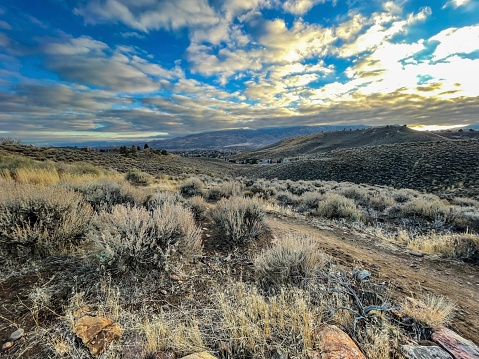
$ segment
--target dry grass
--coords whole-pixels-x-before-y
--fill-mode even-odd
[[[354,221],[358,221],[364,218],[363,214],[354,201],[350,199],[340,195],[332,193],[331,194],[327,193],[329,194],[325,194],[323,200],[319,204],[318,208],[312,213],[317,216],[332,219],[346,219]]]
[[[408,246],[410,248],[433,254],[440,254],[446,257],[455,258],[477,262],[479,262],[479,235],[470,233],[460,234],[440,234],[432,233],[434,234],[415,237],[409,241]]]
[[[407,315],[434,329],[447,324],[451,320],[456,304],[451,302],[444,297],[431,294],[427,294],[421,298],[406,298],[403,303],[402,307],[402,311]]]

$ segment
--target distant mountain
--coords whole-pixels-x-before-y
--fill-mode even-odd
[[[305,155],[312,156],[335,150],[341,149],[404,143],[452,140],[441,133],[416,131],[404,126],[386,126],[361,129],[319,133],[285,139],[279,142],[261,149],[241,153],[238,157],[264,159],[275,159]]]
[[[368,126],[358,125],[351,126],[298,126],[255,129],[239,129],[208,132],[196,134],[164,140],[158,140],[149,142],[149,146],[156,149],[177,150],[208,149],[252,149],[264,147],[282,140],[286,138],[311,134],[322,132],[335,131],[346,129],[352,129],[353,130],[366,128]]]

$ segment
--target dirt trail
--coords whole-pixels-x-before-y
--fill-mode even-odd
[[[381,245],[378,239],[344,228],[337,228],[319,229],[303,220],[268,217],[268,222],[274,235],[279,236],[289,233],[299,232],[316,237],[320,247],[328,254],[335,258],[339,263],[352,269],[353,266],[367,269],[380,281],[388,281],[398,294],[411,296],[427,292],[445,296],[457,303],[458,307],[450,327],[475,343],[479,343],[479,267],[461,262],[439,259],[433,256],[419,257],[409,253],[407,249],[391,246]]]

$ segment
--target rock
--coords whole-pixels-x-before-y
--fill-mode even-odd
[[[91,354],[95,356],[101,354],[106,349],[107,349],[111,342],[118,339],[121,335],[122,329],[119,324],[113,323],[110,319],[102,317],[85,316],[76,320],[74,329],[74,333],[78,336],[89,349]]]
[[[453,356],[456,359],[475,359],[479,358],[479,347],[471,341],[464,338],[459,335],[455,332],[445,327],[442,327],[432,333],[432,340]]]
[[[12,341],[9,341],[5,342],[2,346],[2,351],[4,351],[10,349],[12,346],[13,348],[14,342]]]
[[[418,257],[424,257],[425,254],[421,252],[410,250],[409,249],[408,253],[413,256]]]
[[[407,345],[403,345],[401,348],[404,355],[406,359],[454,359],[445,351],[437,346],[427,346]]]
[[[309,355],[311,359],[366,359],[357,346],[347,334],[337,327],[333,325],[323,325],[315,335],[318,343],[319,350],[310,351]]]
[[[370,277],[371,275],[371,273],[370,272],[366,270],[362,270],[360,271],[356,269],[352,271],[352,276],[356,278],[360,281],[362,281]]]
[[[20,328],[19,328],[10,335],[9,340],[11,341],[15,341],[21,338],[24,334],[24,329]]]
[[[205,352],[196,353],[186,356],[180,359],[217,359],[216,357],[212,355],[205,351]]]

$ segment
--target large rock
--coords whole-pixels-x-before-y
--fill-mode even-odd
[[[401,348],[404,355],[406,359],[453,359],[450,354],[445,351],[437,346],[427,346],[407,345],[403,345]]]
[[[207,352],[199,352],[201,353],[196,353],[186,356],[180,359],[217,359],[216,357],[212,355]]]
[[[432,333],[432,340],[439,345],[448,352],[456,359],[479,359],[479,347],[471,341],[464,338],[459,335],[453,331],[445,327],[442,327]]]
[[[95,356],[101,354],[106,349],[107,349],[111,342],[120,338],[122,330],[119,324],[113,322],[108,318],[92,316],[83,316],[85,317],[78,318],[75,323],[74,332],[83,342],[88,348],[91,354]]]
[[[325,325],[320,328],[316,334],[319,349],[309,353],[310,359],[366,359],[357,346],[347,334],[337,327],[333,325]]]

